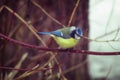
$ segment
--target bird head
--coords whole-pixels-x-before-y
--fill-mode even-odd
[[[81,36],[83,36],[83,33],[81,28],[76,28],[72,31],[71,36],[76,39],[80,39]]]

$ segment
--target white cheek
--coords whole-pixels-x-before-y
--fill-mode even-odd
[[[75,25],[74,27],[73,25],[70,29],[70,31],[72,31],[76,29]]]
[[[80,37],[79,36],[75,34],[75,39],[80,39]]]

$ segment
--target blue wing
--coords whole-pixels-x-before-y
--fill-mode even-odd
[[[38,34],[43,34],[50,35],[52,33],[50,32],[38,32]]]
[[[38,32],[38,34],[43,34],[50,35],[54,35],[60,37],[62,37],[62,32],[58,30],[57,31],[47,32]]]
[[[71,38],[71,31],[75,30],[76,28],[75,27],[71,27],[70,29],[70,27],[66,27],[66,28],[59,29],[55,31],[49,32],[38,32],[38,34],[42,34],[53,35],[64,38],[66,39]]]

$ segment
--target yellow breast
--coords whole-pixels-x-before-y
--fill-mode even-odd
[[[79,40],[73,39],[75,38],[65,39],[60,37],[52,36],[58,45],[63,48],[71,48],[75,46],[75,44],[76,46]]]

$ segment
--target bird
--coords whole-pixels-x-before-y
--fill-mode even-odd
[[[83,35],[82,29],[80,28],[75,27],[77,26],[70,26],[72,27],[67,27],[55,30],[56,31],[46,32],[38,32],[38,34],[45,35],[50,35],[52,38],[53,36],[53,38],[60,47],[66,49],[72,48],[77,45],[80,39]]]

